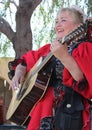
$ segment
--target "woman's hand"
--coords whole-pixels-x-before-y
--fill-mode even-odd
[[[54,55],[56,57],[63,62],[64,59],[65,61],[65,57],[69,56],[70,54],[68,52],[68,48],[66,44],[62,45],[63,44],[58,41],[60,40],[55,39],[57,40],[54,40],[51,44],[51,51]]]
[[[9,88],[15,90],[17,90],[19,88],[19,84],[22,84],[23,83],[26,72],[26,66],[24,66],[20,64],[16,67],[14,78],[13,76],[13,78],[10,84]]]

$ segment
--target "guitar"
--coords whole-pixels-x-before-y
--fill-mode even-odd
[[[21,86],[17,91],[13,90],[13,94],[8,110],[6,115],[6,119],[11,121],[19,125],[24,125],[24,126],[28,124],[29,120],[29,115],[30,113],[38,102],[41,100],[47,89],[50,79],[52,72],[48,73],[44,73],[41,71],[46,65],[48,61],[52,58],[53,54],[50,52],[44,60],[42,62],[42,57],[41,57],[29,72],[26,77],[24,82]],[[89,37],[90,34],[88,34],[88,27],[91,26],[91,33],[92,31],[92,20],[89,20],[87,21],[74,30],[68,35],[61,40],[60,41],[61,45],[62,44],[66,43],[69,47],[74,41],[76,44],[76,41],[82,38]],[[92,39],[92,34],[91,36],[91,41]]]

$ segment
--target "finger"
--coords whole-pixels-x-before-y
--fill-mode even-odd
[[[17,86],[15,84],[11,84],[9,87],[9,89],[16,90],[17,90]]]
[[[24,81],[24,77],[23,75],[20,79],[20,84],[22,85]]]
[[[10,89],[15,90],[19,89],[18,88],[19,83],[18,82],[13,80],[10,85],[9,88]]]

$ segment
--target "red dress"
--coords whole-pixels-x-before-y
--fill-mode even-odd
[[[85,42],[81,43],[77,48],[75,48],[72,54],[74,58],[80,67],[88,83],[86,87],[83,91],[79,91],[78,88],[78,86],[77,86],[74,88],[72,89],[74,89],[79,93],[85,98],[88,99],[92,99],[92,59],[91,61],[92,57],[92,43],[90,42]],[[89,109],[90,105],[88,103],[86,99],[84,102],[85,108],[83,112],[83,130],[90,130],[90,113]],[[69,72],[68,73],[67,69],[64,69],[63,76],[63,80],[66,85],[73,87],[73,79]]]
[[[68,69],[64,68],[63,75],[63,82],[68,86],[70,86],[83,96],[83,97],[87,99],[91,99],[92,97],[92,43],[88,42],[82,42],[78,47],[73,50],[72,55],[80,67],[88,83],[86,87],[83,91],[79,91],[78,86],[78,82],[75,87],[76,88],[73,88],[73,84],[74,80],[70,74],[67,70]],[[42,118],[52,116],[52,109],[54,98],[54,92],[53,87],[48,87],[48,88],[43,98],[35,105],[34,109],[30,112],[31,118],[31,119],[28,126],[28,130],[39,130],[40,122]],[[30,51],[23,55],[22,58],[26,63],[27,65],[27,72],[32,68],[38,59],[42,56],[44,57],[45,56],[50,52],[50,44],[48,44],[44,46],[37,51]],[[84,102],[85,109],[83,111],[83,129],[81,130],[90,130],[90,113],[89,108],[90,106],[86,99]]]

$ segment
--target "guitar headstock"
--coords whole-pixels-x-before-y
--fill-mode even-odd
[[[92,19],[88,19],[84,22],[86,23],[81,24],[80,26],[75,29],[61,40],[60,41],[61,44],[65,44],[66,43],[68,45],[72,44],[72,43],[77,41],[83,38],[86,38],[90,41],[92,41]]]

